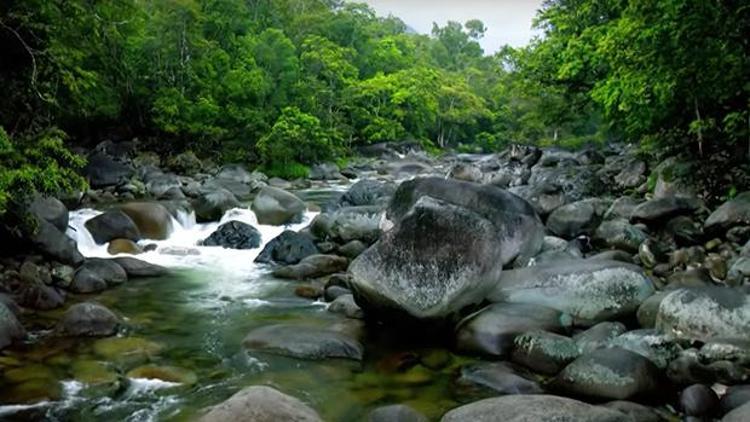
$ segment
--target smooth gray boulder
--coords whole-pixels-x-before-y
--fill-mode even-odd
[[[36,249],[45,255],[55,260],[75,267],[81,264],[84,260],[83,255],[78,251],[76,242],[49,222],[43,219],[37,218],[37,226],[35,231],[29,234],[29,238]]]
[[[636,353],[615,347],[595,350],[583,355],[568,365],[553,381],[553,388],[572,395],[611,400],[625,400],[635,397],[646,397],[659,393],[661,372],[650,360]]]
[[[505,362],[482,362],[461,368],[461,375],[458,381],[462,384],[475,385],[488,389],[499,395],[522,394],[539,394],[544,392],[537,382],[528,379],[518,374],[518,372]]]
[[[526,303],[547,306],[572,315],[577,324],[584,325],[631,315],[636,312],[641,303],[653,294],[655,290],[652,282],[639,267],[616,261],[600,260],[571,260],[507,271],[502,274],[487,299],[496,302]]]
[[[131,257],[119,257],[111,259],[115,262],[124,270],[129,278],[152,277],[156,277],[167,274],[169,271],[167,268]]]
[[[242,206],[233,193],[223,188],[200,188],[198,197],[191,202],[196,214],[196,219],[201,222],[218,221],[228,210]]]
[[[318,254],[319,251],[310,235],[289,230],[285,230],[280,235],[268,242],[260,253],[253,262],[262,263],[296,264],[308,256]]]
[[[641,204],[634,208],[630,217],[631,221],[636,222],[654,223],[663,222],[673,217],[680,215],[689,215],[700,208],[704,204],[698,199],[693,197],[675,196],[668,196],[659,198],[652,199]]]
[[[78,293],[91,293],[101,291],[111,286],[124,283],[127,279],[127,274],[123,268],[113,260],[97,258],[90,258],[85,261],[83,265],[76,270],[73,281],[68,289]]]
[[[53,197],[48,197],[36,196],[29,205],[29,211],[38,218],[46,221],[50,223],[63,233],[68,229],[69,213],[67,207],[59,200]]]
[[[734,409],[725,415],[721,420],[721,422],[745,422],[750,420],[750,402],[745,404]]]
[[[266,422],[293,421],[298,422],[323,422],[316,412],[298,399],[280,392],[270,387],[262,386],[251,386],[243,389],[225,401],[213,407],[204,415],[200,418],[200,422],[237,422],[241,421]]]
[[[511,358],[513,362],[523,365],[531,369],[535,372],[544,374],[555,375],[561,371],[565,366],[577,358],[581,355],[581,351],[577,343],[569,337],[544,331],[538,330],[528,332],[515,337],[514,343],[514,347]]]
[[[426,178],[403,182],[395,194],[387,212],[386,230],[377,242],[354,260],[349,269],[352,275],[352,290],[358,303],[368,315],[389,319],[406,316],[420,320],[445,319],[469,305],[481,302],[499,277],[503,266],[520,255],[533,256],[541,249],[544,236],[543,227],[538,217],[527,202],[516,196],[498,188],[453,180]]]
[[[674,291],[663,298],[659,306],[655,324],[657,329],[666,334],[679,338],[707,341],[716,338],[734,338],[744,340],[750,340],[750,301],[747,294],[738,289],[714,286],[714,287],[683,288]]]
[[[286,191],[268,186],[262,188],[252,203],[252,209],[256,215],[259,224],[268,225],[282,225],[291,223],[300,219],[306,208],[304,202],[294,195]]]
[[[566,239],[571,239],[581,235],[591,235],[599,223],[602,215],[606,210],[606,203],[602,200],[596,199],[588,199],[564,205],[554,210],[548,217],[546,223],[547,228],[554,234]]]
[[[592,405],[568,398],[550,395],[506,395],[482,400],[462,406],[452,410],[444,415],[440,422],[495,422],[499,421],[508,422],[570,421],[583,422],[633,422],[629,417],[617,411],[598,406]]]
[[[381,406],[371,411],[367,417],[367,422],[427,422],[429,419],[409,406],[400,404]]]
[[[333,255],[315,254],[303,258],[299,263],[278,268],[273,271],[273,275],[280,278],[300,280],[311,278],[319,277],[347,270],[346,269],[349,261],[344,257]]]
[[[513,350],[515,337],[531,330],[542,330],[554,332],[565,332],[570,326],[570,317],[557,310],[548,307],[530,304],[498,303],[489,306],[474,314],[467,317],[458,324],[456,330],[456,347],[460,351],[500,357],[508,357]]]

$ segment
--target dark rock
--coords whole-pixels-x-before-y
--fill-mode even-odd
[[[109,336],[115,334],[120,322],[119,318],[111,311],[107,308],[99,304],[91,302],[84,302],[73,305],[67,310],[58,324],[56,331],[62,335],[71,336]]]
[[[304,359],[317,360],[331,358],[339,358],[361,360],[363,356],[363,347],[359,340],[346,333],[327,328],[303,325],[278,324],[263,327],[252,330],[243,341],[244,347],[252,351],[259,351]]]
[[[130,257],[120,257],[111,259],[123,268],[129,278],[156,277],[164,275],[170,271],[167,268]]]
[[[196,219],[201,222],[218,221],[228,210],[242,206],[234,195],[226,189],[219,188],[217,189],[201,189],[198,197],[192,203],[194,209],[196,213]]]
[[[661,375],[657,367],[648,359],[640,355],[621,348],[608,348],[595,350],[581,356],[565,368],[557,377],[554,382],[555,388],[570,394],[588,397],[615,400],[624,400],[636,397],[646,397],[659,393]]]
[[[717,232],[721,230],[727,230],[733,226],[740,225],[750,225],[750,192],[743,192],[732,199],[726,202],[713,212],[704,223],[704,227],[707,232]]]
[[[67,207],[62,202],[55,198],[51,197],[45,197],[37,196],[31,203],[29,207],[30,212],[39,219],[47,221],[60,231],[65,232],[68,227],[69,215]]]
[[[444,415],[440,422],[464,422],[468,421],[485,422],[501,420],[505,422],[560,421],[593,422],[632,422],[629,417],[617,411],[598,406],[588,404],[568,398],[549,395],[510,395],[486,399],[465,405],[452,410]]]
[[[354,260],[349,269],[353,277],[351,288],[364,312],[388,319],[400,314],[419,319],[443,319],[469,305],[481,302],[500,274],[502,267],[520,255],[534,256],[543,244],[543,231],[540,221],[527,202],[509,193],[493,187],[444,179],[416,179],[402,183],[390,204],[387,215],[396,225],[381,235],[377,242]]]
[[[721,422],[745,422],[750,420],[750,403],[747,403],[733,410],[724,416]]]
[[[685,415],[700,417],[706,416],[707,417],[711,416],[718,405],[719,399],[715,392],[707,386],[700,384],[695,384],[686,388],[681,392],[679,401],[681,408]]]
[[[546,224],[548,229],[554,234],[566,239],[571,239],[581,235],[591,235],[597,226],[604,211],[605,204],[600,199],[589,199],[576,202],[562,206],[553,211],[549,216]]]
[[[367,249],[367,245],[359,240],[353,240],[338,248],[338,252],[342,255],[348,258],[353,259],[360,255]]]
[[[395,188],[393,184],[379,181],[372,179],[364,179],[352,185],[349,189],[339,200],[337,204],[340,207],[363,206],[385,206],[395,192]]]
[[[318,277],[346,270],[349,261],[346,258],[334,255],[310,255],[301,260],[299,263],[282,267],[274,270],[273,275],[280,278],[293,279],[299,280]]]
[[[261,263],[265,263],[296,264],[304,258],[319,252],[312,239],[309,235],[288,230],[286,230],[266,244],[264,248],[256,258],[254,262]]]
[[[577,358],[581,353],[577,343],[571,338],[557,334],[543,331],[531,331],[515,337],[512,355],[512,360],[533,370],[538,373],[553,375],[557,374],[568,364]]]
[[[78,266],[83,262],[84,258],[77,248],[76,242],[54,226],[45,220],[37,219],[37,226],[35,231],[29,236],[32,243],[38,251],[57,261],[74,266]]]
[[[594,243],[602,247],[618,249],[634,253],[637,252],[638,248],[648,237],[642,230],[623,219],[615,219],[617,220],[604,221],[595,231],[592,239]]]
[[[161,204],[148,202],[131,202],[119,206],[120,210],[130,217],[135,224],[143,238],[147,239],[162,240],[167,239],[172,230],[172,217],[168,210]]]
[[[664,222],[678,215],[688,215],[699,209],[703,204],[698,198],[688,197],[670,196],[672,197],[664,197],[650,200],[636,207],[633,211],[631,217],[631,221],[637,222],[654,223]]]
[[[750,385],[735,385],[729,387],[721,398],[719,405],[720,414],[726,414],[739,407],[747,403],[750,403]]]
[[[40,310],[48,310],[58,308],[64,304],[64,296],[53,287],[49,286],[38,280],[33,281],[29,280],[21,283],[14,292],[13,296],[17,303],[28,308]]]
[[[631,160],[614,179],[618,186],[625,189],[631,188],[635,188],[646,182],[646,172],[647,168],[645,162],[638,160]]]
[[[237,221],[230,221],[219,226],[209,237],[202,241],[202,246],[220,246],[224,248],[235,249],[254,249],[259,247],[261,243],[261,234],[257,229],[250,225]]]
[[[473,364],[462,368],[459,382],[463,384],[477,385],[492,390],[494,393],[502,395],[523,394],[541,394],[543,389],[535,382],[523,377],[507,364],[503,362],[482,362],[484,363]]]
[[[242,421],[265,422],[284,421],[307,422],[323,422],[315,411],[296,398],[289,396],[269,387],[263,386],[251,386],[243,389],[225,401],[213,407],[198,420],[202,422],[219,422]]]
[[[15,341],[25,338],[26,332],[24,328],[20,323],[15,315],[4,302],[0,301],[0,350],[10,345]]]
[[[367,419],[368,422],[427,422],[428,420],[425,416],[410,407],[406,405],[396,404],[398,405],[393,405],[381,406],[373,410],[368,414]]]
[[[457,163],[452,166],[448,174],[448,177],[453,179],[470,182],[481,183],[483,179],[483,175],[481,169],[475,165],[470,163]]]
[[[352,240],[359,240],[367,244],[375,242],[380,236],[381,208],[376,206],[360,206],[354,207],[342,208],[330,214],[321,214],[316,217],[311,224],[311,231],[318,239],[331,239],[346,243]]]
[[[94,152],[88,156],[87,164],[84,168],[83,172],[92,188],[97,189],[120,184],[133,176],[134,171],[132,167],[115,160],[111,157],[101,152]]]
[[[651,281],[639,267],[614,261],[594,260],[570,260],[509,271],[503,273],[488,297],[489,301],[498,302],[529,303],[551,307],[570,314],[581,324],[589,324],[634,314],[640,304],[654,293],[654,287]]]
[[[300,219],[306,207],[304,203],[294,195],[283,190],[270,187],[264,187],[258,194],[252,204],[252,209],[256,214],[259,224],[270,225],[282,225],[291,223]]]
[[[637,314],[637,319],[642,328],[654,328],[656,324],[656,319],[661,302],[669,292],[657,292],[642,303],[638,309]]]
[[[330,285],[325,288],[324,298],[328,302],[333,302],[337,298],[341,296],[351,294],[351,291],[347,288],[335,285]]]
[[[750,305],[747,294],[732,288],[719,287],[679,289],[667,295],[661,302],[656,320],[656,328],[666,334],[681,338],[700,340],[705,341],[715,338],[735,338],[745,340],[750,340]]]
[[[459,323],[456,329],[457,350],[501,357],[509,357],[514,347],[514,339],[520,334],[534,330],[542,330],[554,332],[564,332],[570,325],[570,317],[556,310],[542,306],[526,304],[498,303],[490,306],[474,314],[469,316]]]
[[[120,210],[111,210],[97,216],[86,221],[85,226],[97,244],[103,244],[115,239],[128,239],[134,241],[140,240],[140,233],[137,226],[129,216]]]
[[[94,258],[90,258],[85,261],[83,265],[76,270],[73,282],[69,289],[78,293],[91,293],[101,291],[113,285],[124,283],[127,279],[127,274],[123,268],[113,260]]]
[[[171,169],[179,174],[190,175],[194,175],[202,170],[203,164],[192,151],[187,151],[171,157],[167,161],[167,166]]]
[[[356,304],[352,295],[351,294],[347,294],[336,297],[328,306],[327,309],[330,312],[341,314],[348,318],[361,319],[365,316],[364,315],[360,307]]]

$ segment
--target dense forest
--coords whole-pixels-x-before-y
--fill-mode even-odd
[[[86,0],[9,0],[0,5],[0,87],[0,214],[34,190],[49,192],[82,188],[77,171],[85,162],[68,147],[92,145],[104,139],[138,138],[152,149],[167,154],[188,150],[221,162],[242,162],[291,179],[305,174],[310,164],[343,159],[365,144],[414,140],[429,150],[494,151],[510,143],[575,146],[616,141],[638,143],[646,153],[658,154],[678,150],[699,155],[711,150],[736,148],[743,157],[750,144],[750,40],[750,5],[741,0],[701,1],[658,1],[547,0],[534,21],[541,34],[524,48],[503,47],[498,54],[485,55],[478,42],[486,30],[481,20],[434,25],[431,36],[415,34],[397,17],[378,17],[367,5],[330,0],[133,0],[113,2]]]

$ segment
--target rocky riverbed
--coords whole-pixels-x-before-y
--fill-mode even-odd
[[[77,198],[38,198],[30,207],[38,228],[28,239],[34,250],[0,260],[0,418],[15,420],[314,420],[497,420],[531,420],[652,421],[681,419],[741,421],[750,419],[750,306],[747,287],[750,267],[750,192],[716,201],[678,175],[675,161],[648,164],[626,149],[571,151],[514,146],[494,155],[449,155],[436,159],[421,152],[374,147],[348,168],[318,165],[307,180],[284,181],[234,165],[217,167],[186,153],[166,161],[127,144],[103,143],[90,153],[86,171],[93,189]]]

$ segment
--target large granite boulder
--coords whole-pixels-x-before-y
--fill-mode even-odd
[[[359,305],[368,313],[386,318],[404,314],[417,319],[444,319],[469,305],[481,302],[496,282],[504,266],[520,255],[533,256],[541,249],[544,236],[543,226],[530,205],[519,197],[497,188],[466,182],[426,177],[402,183],[388,208],[386,226],[393,225],[391,229],[384,232],[376,243],[355,259],[349,269],[352,274],[352,289]]]
[[[69,213],[67,207],[58,199],[51,197],[45,197],[37,196],[30,204],[29,211],[38,218],[46,221],[50,223],[63,233],[67,230],[69,218]]]
[[[197,220],[202,222],[213,221],[218,221],[228,210],[242,206],[233,193],[225,189],[221,188],[209,189],[203,188],[199,191],[199,195],[192,203],[193,207],[195,211]]]
[[[653,284],[639,267],[616,261],[594,259],[596,260],[575,260],[561,261],[509,271],[502,274],[488,297],[491,301],[498,302],[526,303],[547,306],[572,315],[578,325],[590,325],[601,321],[633,315],[641,304],[655,292]]]

